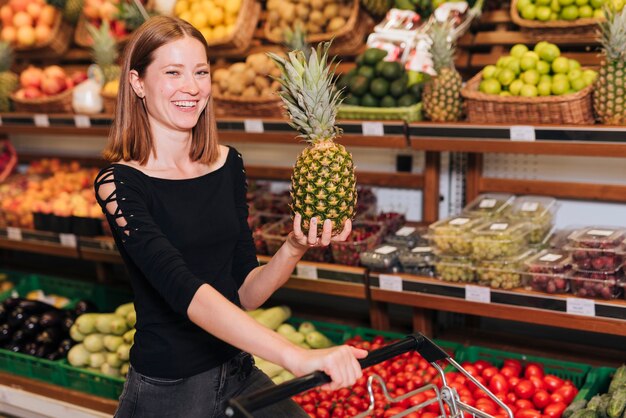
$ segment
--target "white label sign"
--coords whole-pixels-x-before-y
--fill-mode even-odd
[[[74,115],[74,119],[75,125],[78,128],[90,128],[91,124],[90,117],[86,115]]]
[[[521,211],[526,212],[534,212],[538,210],[539,204],[538,202],[524,202],[521,207]]]
[[[66,247],[75,248],[77,247],[77,239],[76,235],[72,234],[64,233],[60,233],[59,236],[59,240],[61,245]]]
[[[318,279],[318,274],[317,269],[315,266],[309,265],[298,264],[296,268],[298,277],[308,279]]]
[[[384,255],[393,253],[394,252],[398,249],[397,248],[393,246],[385,246],[375,249],[375,252],[379,254],[384,254]]]
[[[481,286],[469,285],[465,285],[465,299],[469,301],[485,303],[490,303],[490,288]]]
[[[595,230],[589,230],[586,235],[601,236],[607,237],[611,235],[616,231],[612,230],[599,230],[593,229]]]
[[[509,226],[509,224],[507,223],[495,223],[491,225],[489,229],[491,230],[495,230],[499,231],[506,230]]]
[[[459,226],[467,224],[470,220],[469,218],[455,218],[449,222],[449,225]]]
[[[566,309],[567,313],[571,314],[587,316],[595,316],[595,304],[594,300],[579,298],[566,298]]]
[[[33,120],[36,127],[49,127],[50,125],[49,119],[47,114],[36,114],[33,116]]]
[[[7,238],[10,240],[18,241],[22,241],[23,239],[21,229],[16,227],[7,227]]]
[[[384,136],[384,127],[383,123],[379,122],[362,122],[362,129],[363,135],[372,136]]]
[[[402,282],[402,278],[398,276],[382,274],[379,277],[380,288],[385,290],[398,291],[402,291],[403,289]]]
[[[401,228],[394,234],[397,236],[408,236],[415,232],[416,228],[414,227],[406,227],[406,226]]]
[[[479,207],[480,208],[494,208],[497,202],[496,199],[484,199],[480,202]]]
[[[411,252],[416,253],[422,253],[431,252],[433,248],[429,247],[416,247],[412,249]]]
[[[548,253],[543,256],[539,258],[539,261],[546,262],[553,262],[557,261],[563,257],[561,254]]]
[[[250,133],[262,133],[264,132],[264,128],[262,120],[254,119],[248,119],[244,120],[244,128],[245,132]]]
[[[532,142],[536,140],[535,131],[534,126],[519,125],[515,125],[510,127],[510,139],[513,141],[519,141]]]

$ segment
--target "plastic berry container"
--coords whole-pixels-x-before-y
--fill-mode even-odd
[[[346,241],[340,242],[331,242],[330,246],[334,261],[339,264],[354,266],[359,265],[360,261],[360,254],[366,251],[371,251],[381,243],[385,232],[385,228],[383,224],[378,222],[364,221],[354,221],[352,228],[352,232]]]
[[[474,237],[472,243],[472,257],[477,260],[492,260],[504,257],[511,257],[524,251],[528,246],[528,238],[530,230],[529,224],[525,222],[492,221],[473,230]]]
[[[489,286],[493,288],[510,289],[517,288],[522,286],[522,277],[525,266],[524,262],[536,253],[532,249],[521,254],[510,257],[493,260],[485,260],[478,263],[475,267],[477,282],[482,285]]]
[[[465,206],[462,213],[466,214],[490,218],[502,216],[507,209],[508,209],[515,198],[515,196],[511,194],[501,193],[487,193],[480,195],[471,202]]]
[[[383,272],[395,272],[399,271],[399,258],[400,248],[390,245],[385,244],[377,247],[371,251],[366,251],[360,254],[360,261],[362,265],[376,271]]]
[[[482,217],[461,215],[461,216],[448,218],[435,222],[429,226],[428,238],[439,254],[446,255],[454,255],[467,256],[472,253],[472,243],[473,235],[472,230],[485,223]]]
[[[254,222],[251,228],[254,242],[256,249],[258,255],[270,255],[265,237],[267,233],[275,224],[290,218],[286,217],[288,216],[262,212],[257,212],[254,216]]]
[[[407,273],[425,276],[434,276],[434,263],[436,258],[431,246],[422,246],[409,249],[401,250],[399,257],[399,261],[403,271]]]
[[[447,282],[470,283],[474,283],[476,282],[474,265],[469,257],[459,257],[439,255],[434,265],[435,269],[436,277]]]
[[[626,237],[626,229],[614,227],[604,227],[594,226],[580,229],[572,233],[568,238],[568,243],[565,248],[571,253],[576,269],[585,271],[612,272],[617,270],[624,262],[624,240]]]
[[[427,229],[423,227],[406,226],[401,227],[394,233],[385,236],[384,241],[391,245],[407,248],[412,248],[421,245],[427,245],[427,240],[423,237],[426,235]]]
[[[530,223],[529,244],[539,244],[543,242],[553,227],[555,215],[558,208],[557,202],[554,198],[539,196],[522,196],[515,199],[507,213],[507,218],[513,221],[526,221]]]
[[[571,276],[571,281],[572,293],[578,297],[601,299],[608,300],[618,298],[621,294],[622,290],[622,284],[624,277],[621,267],[613,271],[609,272],[605,271],[594,271],[574,270]]]
[[[547,249],[542,251],[525,261],[526,271],[523,277],[524,286],[533,290],[553,294],[569,293],[570,289],[570,279],[568,275],[572,268],[572,259],[567,251],[555,249]]]

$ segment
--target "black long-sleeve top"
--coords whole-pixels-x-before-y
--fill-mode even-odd
[[[149,376],[175,379],[194,375],[218,366],[238,353],[238,349],[209,334],[190,321],[187,315],[188,306],[199,287],[207,282],[234,304],[239,305],[238,290],[250,271],[258,266],[252,235],[247,223],[248,209],[246,201],[246,177],[241,156],[234,148],[230,148],[225,164],[221,168],[196,178],[177,180],[155,178],[127,165],[113,164],[101,171],[95,182],[96,195],[111,227],[116,244],[130,273],[137,316],[135,341],[130,353],[131,364],[138,372]],[[105,184],[113,184],[114,192],[109,194],[100,189]]]

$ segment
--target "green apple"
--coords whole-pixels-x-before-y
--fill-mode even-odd
[[[508,64],[514,57],[508,56],[502,56],[504,57],[500,57],[497,62],[496,65],[497,68],[506,68]]]
[[[519,79],[517,79],[512,82],[509,86],[509,91],[512,95],[517,96],[520,94],[521,89],[524,85],[523,81]]]
[[[592,70],[584,70],[582,76],[585,81],[586,85],[590,85],[594,83],[597,78],[598,74],[596,71]]]
[[[604,11],[601,9],[595,9],[593,14],[593,18],[597,19],[601,19],[605,17],[604,15]]]
[[[571,87],[574,91],[579,91],[583,89],[588,86],[587,85],[583,77],[581,75],[581,77],[574,79],[570,81]]]
[[[506,91],[502,91],[498,94],[503,97],[509,97],[513,95],[510,92]]]
[[[539,81],[540,76],[536,69],[531,69],[526,71],[521,74],[520,79],[526,84],[533,85],[537,85]]]
[[[551,87],[552,93],[555,95],[561,95],[567,93],[570,88],[570,84],[568,80],[566,79],[553,79]]]
[[[551,0],[536,0],[535,3],[538,6],[549,6],[551,2]]]
[[[575,1],[576,0],[559,0],[560,5],[562,6],[566,6],[573,5]]]
[[[568,72],[568,78],[571,83],[574,79],[582,78],[582,71],[579,69],[573,69]]]
[[[513,57],[512,58],[507,65],[506,68],[512,71],[516,76],[520,74],[521,70],[520,63],[520,59]]]
[[[552,12],[548,6],[538,6],[536,10],[536,19],[540,21],[548,21]]]
[[[493,78],[497,69],[497,67],[493,65],[488,65],[486,66],[485,66],[482,72],[482,78],[485,80]]]
[[[536,16],[536,7],[534,4],[530,4],[528,5],[522,9],[521,14],[524,19],[530,20],[534,20]]]
[[[479,90],[484,93],[489,94],[499,94],[501,91],[501,86],[498,80],[491,78],[493,79],[484,80],[480,83]]]
[[[593,17],[593,10],[589,5],[585,5],[580,7],[578,13],[580,18],[589,18]]]
[[[520,60],[520,66],[521,70],[525,71],[528,70],[533,69],[535,68],[538,61],[538,59],[534,56],[529,52],[528,51]]]
[[[574,5],[568,5],[562,9],[560,13],[560,17],[564,20],[571,21],[576,20],[579,16],[578,7]]]
[[[550,81],[546,81],[544,82],[540,82],[537,87],[538,92],[539,96],[550,96],[551,94],[551,83]]]
[[[560,12],[561,8],[561,6],[559,2],[559,0],[552,0],[550,4],[550,7],[553,12]]]
[[[499,75],[498,80],[502,86],[507,86],[511,84],[516,78],[516,74],[512,71],[508,69],[502,69]],[[580,75],[582,76],[582,72]]]
[[[569,72],[569,61],[567,58],[560,56],[562,57],[558,57],[553,61],[551,66],[554,73],[560,73],[565,74]]]
[[[567,75],[568,74],[559,73],[558,74],[554,74],[552,77],[553,82],[554,81],[556,80],[556,81],[560,80],[564,81],[568,81],[569,79]]]
[[[590,0],[590,4],[592,8],[597,9],[601,9],[606,0]]]
[[[552,81],[552,76],[548,75],[549,74],[544,74],[540,76],[539,84],[546,82],[551,83]]]
[[[575,0],[575,4],[580,7],[580,6],[584,6],[588,4],[589,2],[589,0]]]
[[[551,67],[549,63],[545,61],[541,60],[537,62],[536,68],[540,75],[548,74],[550,73]]]
[[[517,6],[518,12],[520,12],[521,13],[523,9],[527,6],[532,4],[532,1],[530,0],[520,0],[517,2]]]
[[[549,63],[553,62],[556,58],[560,56],[560,50],[557,45],[550,43],[546,43],[539,51],[539,58]]]
[[[528,47],[526,45],[522,44],[515,44],[510,50],[510,55],[519,59],[520,58],[527,52],[529,51]]]
[[[537,97],[538,93],[538,88],[534,85],[530,85],[526,84],[521,88],[520,92],[520,96],[525,97]]]
[[[539,55],[540,51],[547,45],[550,44],[546,41],[540,41],[534,46],[533,51]]]

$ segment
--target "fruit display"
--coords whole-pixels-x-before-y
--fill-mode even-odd
[[[127,37],[130,33],[141,25],[145,20],[142,14],[135,4],[133,0],[84,0],[82,9],[82,13],[87,22],[98,28],[105,20],[108,24],[110,34],[118,41]],[[76,39],[81,46],[91,46],[93,42],[90,32],[86,32],[87,39]],[[77,0],[69,0],[66,5],[66,9],[69,3]],[[81,31],[77,31],[78,36]]]
[[[493,260],[502,257],[509,257],[522,253],[527,246],[530,229],[528,224],[524,222],[510,222],[497,220],[479,227],[473,230],[474,237],[471,244],[472,250],[472,257],[476,260]]]
[[[190,23],[200,31],[207,41],[213,41],[225,38],[233,33],[243,1],[239,0],[177,0],[174,9],[174,14],[178,17]]]
[[[613,271],[594,271],[574,270],[571,275],[571,290],[573,294],[579,297],[603,299],[608,300],[616,298],[620,296],[622,288],[621,284],[625,280],[621,268]]]
[[[13,93],[13,97],[20,100],[33,100],[52,97],[59,95],[64,92],[71,89],[76,85],[87,79],[87,75],[85,71],[75,71],[70,75],[61,67],[57,65],[51,65],[42,69],[31,65],[22,71],[19,76],[19,89]]]
[[[536,291],[546,292],[551,294],[558,293],[567,293],[570,289],[570,282],[568,274],[572,267],[572,260],[568,253],[564,251],[553,249],[548,249],[540,252],[525,262],[524,286]]]
[[[250,98],[267,97],[274,97],[279,98],[275,95],[280,89],[280,83],[272,78],[281,76],[280,70],[272,60],[265,53],[256,53],[248,56],[245,62],[239,62],[231,65],[227,68],[220,68],[215,70],[212,76],[212,80],[213,94],[227,98],[232,97]]]
[[[258,212],[247,219],[251,228],[257,254],[262,255],[270,255],[265,237],[266,231],[274,227],[275,224],[283,222],[290,217],[283,215],[279,215],[272,213]]]
[[[78,317],[70,330],[70,336],[77,344],[73,346],[67,354],[68,363],[75,367],[80,367],[112,377],[127,376],[130,349],[134,341],[136,314],[133,303],[127,303],[117,307],[113,313],[86,313]]]
[[[9,141],[0,141],[0,182],[4,181],[11,174],[15,167],[17,163],[17,158],[15,150],[12,145]]]
[[[510,51],[510,55],[499,58],[496,65],[488,65],[481,71],[482,79],[479,86],[480,92],[488,94],[497,94],[501,96],[511,96],[532,97],[570,94],[584,89],[594,83],[598,75],[596,71],[589,69],[582,69],[580,63],[576,60],[562,56],[558,46],[542,40],[534,46],[533,50],[522,44],[515,44]]]
[[[331,1],[314,1],[308,2],[288,0],[268,0],[266,4],[268,13],[266,30],[268,31],[268,36],[273,39],[284,39],[286,30],[294,28],[299,25],[304,28],[308,36],[323,34],[331,34],[339,31],[344,28],[353,12],[354,7],[354,3],[350,1],[335,0]]]
[[[488,193],[480,195],[464,207],[463,212],[474,216],[481,216],[486,218],[500,216],[508,209],[515,198],[515,196],[511,194],[499,193]]]
[[[52,30],[59,16],[59,11],[52,6],[48,4],[43,0],[10,0],[0,7],[1,30],[0,35],[1,40],[15,46],[23,48],[33,47],[46,42],[53,36]]]
[[[361,221],[354,221],[352,228],[352,232],[348,237],[346,241],[331,242],[331,249],[334,262],[341,264],[352,266],[359,265],[360,259],[360,254],[364,252],[373,250],[377,245],[381,243],[385,232],[384,225],[375,222]]]
[[[455,45],[451,40],[452,24],[447,21],[443,23],[437,22],[432,24],[427,34],[430,40],[430,51],[436,76],[430,81],[425,84],[423,96],[423,102],[425,114],[431,121],[438,122],[458,121],[462,115],[462,102],[461,97],[462,77],[454,67]]]
[[[423,227],[405,226],[401,226],[400,228],[395,230],[395,232],[390,232],[384,238],[386,243],[397,246],[407,248],[413,248],[419,245],[424,246],[428,245],[425,236],[427,233],[427,229]],[[393,225],[387,224],[387,231],[393,231]]]
[[[530,225],[531,230],[529,236],[529,240],[530,244],[539,244],[543,242],[553,227],[558,204],[554,198],[538,196],[522,196],[516,198],[506,216],[512,221],[527,221]]]
[[[626,113],[624,105],[621,99],[626,93],[624,86],[626,66],[626,12],[622,10],[618,13],[609,12],[606,21],[600,24],[601,35],[599,41],[602,47],[603,60],[599,70],[599,75],[594,87],[593,101],[594,109],[601,123],[612,125],[626,125]]]
[[[535,253],[531,250],[526,252],[512,257],[500,258],[492,260],[485,260],[478,262],[475,268],[477,282],[482,285],[489,286],[493,288],[508,289],[518,288],[522,286],[522,278],[525,262],[528,259]]]
[[[11,71],[14,59],[13,50],[9,43],[3,40],[0,44],[0,112],[7,112],[11,110],[10,95],[18,87],[18,76]],[[2,171],[2,165],[0,162],[0,174]]]
[[[358,220],[362,220],[370,222],[375,222],[383,224],[385,229],[385,234],[394,234],[405,224],[406,220],[405,215],[401,213],[397,212],[389,212],[383,211],[377,214],[365,214],[362,216],[358,216]]]
[[[626,238],[626,229],[621,228],[593,226],[577,230],[568,237],[568,245],[564,248],[571,253],[576,268],[581,270],[592,271],[614,271],[623,265],[624,241]]]
[[[474,216],[463,216],[457,217],[445,218],[434,223],[429,226],[429,238],[438,252],[444,255],[456,255],[467,256],[472,253],[472,249],[473,229],[483,224],[484,222],[483,218]]]
[[[522,18],[528,20],[535,20],[544,22],[561,20],[566,21],[574,21],[578,19],[594,18],[601,19],[604,17],[603,8],[606,5],[615,10],[621,10],[624,6],[624,0],[588,0],[584,1],[556,0],[552,1],[540,0],[517,0],[516,9]]]
[[[386,61],[387,51],[375,48],[369,48],[356,59],[357,66],[341,77],[337,85],[338,88],[343,88],[345,93],[343,104],[353,106],[390,108],[411,106],[421,101],[423,84],[418,82],[410,82],[408,73],[400,62],[392,61]]]
[[[115,39],[110,33],[109,24],[109,20],[104,20],[99,28],[91,24],[87,24],[87,29],[90,34],[93,41],[91,48],[92,52],[92,57],[95,63],[99,66],[103,73],[104,79],[103,91],[110,91],[115,94],[118,92],[116,88],[113,92],[112,87],[119,83],[121,69],[117,62],[119,54]]]
[[[360,254],[360,264],[374,271],[385,272],[397,272],[399,269],[399,255],[400,251],[398,247],[385,244],[377,247],[370,251],[365,251]]]
[[[582,399],[580,404],[574,409],[564,412],[563,418],[604,417],[614,418],[622,416],[626,407],[626,365],[622,365],[616,369],[605,393],[598,393],[589,399]]]
[[[476,282],[475,271],[474,266],[471,259],[464,257],[439,255],[434,263],[436,277],[444,281],[449,282],[474,283]]]
[[[306,60],[305,55],[302,51],[290,52],[288,59],[275,54],[269,54],[281,70],[280,82],[283,87],[280,94],[290,119],[290,124],[309,145],[298,156],[291,179],[292,210],[302,216],[302,228],[305,233],[309,230],[311,219],[316,218],[320,224],[327,219],[331,219],[333,235],[340,233],[346,220],[354,218],[357,199],[357,189],[352,156],[343,145],[333,142],[341,133],[341,129],[336,125],[336,116],[341,97],[334,89],[334,74],[328,58],[330,42],[311,50],[310,60]]]
[[[262,231],[263,240],[267,246],[267,251],[268,255],[274,255],[286,241],[288,235],[293,229],[293,220],[289,216],[276,223]],[[322,262],[332,262],[332,255],[329,247],[319,247],[317,248],[309,248],[302,258],[304,260]]]
[[[431,247],[424,246],[422,247],[416,247],[409,249],[401,250],[399,257],[399,261],[403,272],[413,274],[424,276],[434,276],[434,268],[435,256]]]

